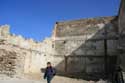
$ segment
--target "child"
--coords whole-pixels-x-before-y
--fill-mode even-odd
[[[54,68],[52,67],[50,62],[47,62],[47,66],[45,70],[44,79],[48,78],[47,79],[47,83],[51,83],[52,78],[54,77],[56,73]]]

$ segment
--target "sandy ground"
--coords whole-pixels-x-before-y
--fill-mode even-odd
[[[69,78],[70,77],[56,76],[53,78],[52,83],[110,83],[105,81],[101,80],[97,82],[94,82],[94,81],[86,81],[81,79]],[[45,79],[43,79],[43,74],[37,74],[37,75],[30,75],[30,77],[27,77],[28,79],[40,80],[41,81],[41,83],[46,83],[46,80]],[[31,77],[32,76],[32,77]],[[39,83],[39,82],[38,83]]]
[[[52,79],[52,83],[88,83],[88,82],[84,80],[71,78],[60,76],[56,76]],[[40,75],[36,74],[38,75],[32,75],[32,78],[30,74],[30,77],[26,77],[29,79],[41,81],[41,82],[46,83],[46,81],[47,80],[43,79],[43,74],[38,74]]]
[[[47,83],[45,79],[43,79],[43,74],[33,74],[29,75],[25,75],[25,77],[23,78],[18,77],[8,78],[10,77],[6,78],[4,77],[6,76],[0,76],[0,83]],[[99,82],[91,82],[93,81],[89,82],[81,79],[67,78],[69,77],[58,76],[55,76],[52,81],[52,83],[108,83],[103,81]]]
[[[18,79],[12,78],[14,79],[8,79],[0,80],[0,83],[46,83],[46,80],[42,79],[43,80],[34,80],[22,79]],[[56,76],[52,81],[52,83],[89,83],[87,82],[86,82],[82,80],[78,80],[69,78],[61,77]]]

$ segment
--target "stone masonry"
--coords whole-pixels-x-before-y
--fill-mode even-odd
[[[117,42],[119,41],[114,38],[116,37],[118,32],[117,29],[115,17],[102,17],[98,18],[93,18],[70,21],[62,22],[57,22],[54,29],[52,39],[53,37],[54,42],[55,56],[59,58],[63,58],[60,60],[62,60],[56,67],[58,71],[68,74],[75,74],[75,77],[77,73],[78,75],[86,73],[91,74],[93,73],[95,75],[100,74],[102,77],[105,71],[105,67],[104,63],[105,63],[104,59],[105,53],[104,45],[104,41],[105,37],[107,40],[107,44],[108,50],[107,48],[108,53],[107,53],[109,57],[115,60],[117,57],[118,53],[117,48]],[[113,65],[115,64],[115,61],[111,61],[109,58],[110,61],[108,62]],[[112,69],[114,67],[110,65],[109,67],[113,67],[108,69]],[[107,33],[105,36],[105,28]]]
[[[13,75],[20,75],[26,73],[40,73],[40,68],[45,68],[46,64],[47,61],[51,61],[58,71],[63,73],[67,72],[68,73],[76,73],[85,72],[90,73],[95,72],[100,72],[104,71],[104,65],[101,64],[105,61],[102,59],[104,58],[100,59],[98,57],[102,57],[104,54],[104,48],[103,43],[104,43],[103,39],[99,39],[104,37],[104,27],[106,26],[109,32],[113,32],[112,33],[108,33],[108,36],[112,36],[111,37],[116,35],[116,30],[114,26],[111,22],[114,18],[115,17],[106,17],[104,18],[84,19],[74,21],[62,22],[57,23],[52,37],[51,38],[47,38],[42,42],[37,43],[31,39],[27,40],[21,36],[17,36],[9,33],[9,25],[1,26],[1,29],[0,27],[2,33],[0,38],[1,42],[0,46],[1,48],[1,57],[0,61],[4,63],[1,63],[0,67],[2,68],[0,69],[2,74]],[[113,56],[117,54],[116,47],[117,40],[109,40],[108,43],[109,47],[108,52],[109,55]],[[66,64],[66,60],[66,56],[70,56],[69,57]],[[95,41],[95,39],[101,40],[99,41]],[[95,66],[91,64],[99,64]],[[83,65],[83,64],[88,66],[80,66]],[[92,57],[97,56],[97,58]],[[82,58],[77,58],[81,56]],[[10,58],[13,57],[14,59]],[[83,57],[87,57],[85,58],[84,59]],[[5,57],[5,58],[2,57],[6,56]]]
[[[49,61],[54,61],[54,58],[52,57],[53,53],[53,51],[52,47],[53,43],[52,38],[47,38],[43,41],[41,42],[37,42],[32,39],[26,39],[20,35],[11,34],[9,30],[10,28],[10,26],[8,25],[4,25],[0,26],[0,62],[1,60],[0,67],[0,73],[2,74],[6,74],[8,76],[12,76],[16,75],[19,76],[23,76],[24,74],[31,73],[40,73],[40,69],[46,67],[46,63]]]
[[[103,75],[105,71],[105,48],[104,43],[105,45],[105,38],[107,41],[107,51],[108,59],[107,61],[109,65],[106,66],[110,69],[108,69],[108,72],[113,71],[114,67],[114,65],[120,64],[125,72],[124,57],[125,52],[124,43],[124,30],[125,18],[124,20],[125,14],[125,6],[124,2],[125,0],[122,0],[122,5],[121,3],[120,11],[118,16],[110,17],[102,17],[83,19],[70,21],[60,22],[56,22],[53,32],[52,36],[40,42],[37,42],[32,39],[26,39],[20,35],[15,35],[9,32],[10,26],[6,25],[4,25],[0,26],[0,74],[4,74],[8,76],[22,76],[26,74],[36,73],[35,74],[41,73],[40,69],[46,67],[46,62],[50,61],[52,64],[57,70],[57,74],[65,74],[71,75],[71,76],[75,74],[77,77],[77,74],[83,76],[84,73],[90,74],[94,74],[95,76],[94,77],[99,74],[99,75],[103,76]]]

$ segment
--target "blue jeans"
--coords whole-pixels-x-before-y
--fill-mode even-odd
[[[52,77],[47,77],[47,83],[51,83]]]

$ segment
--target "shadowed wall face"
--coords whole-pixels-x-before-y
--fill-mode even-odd
[[[120,55],[121,59],[121,65],[123,69],[124,72],[125,70],[125,59],[124,61],[125,55],[124,57],[125,53],[125,0],[121,0],[121,5],[119,13],[119,32],[120,36],[119,41],[118,48],[120,51],[120,53],[121,57]]]
[[[121,6],[119,14],[119,31],[121,34],[125,34],[125,0],[121,0]]]

